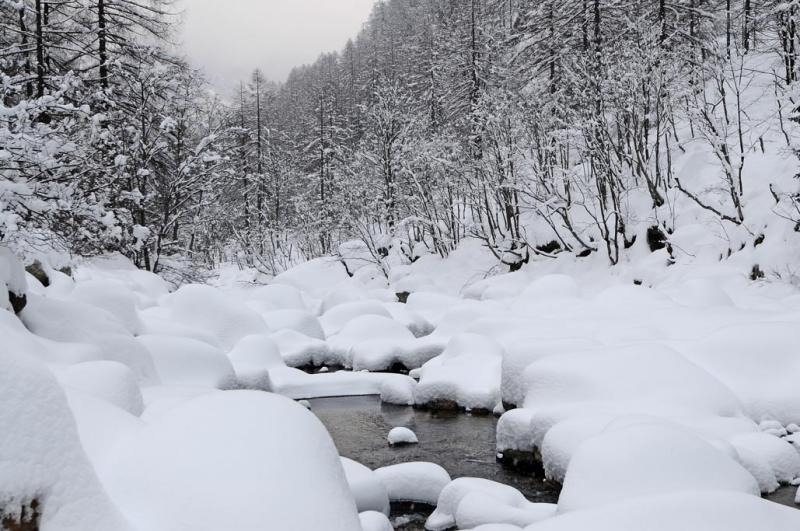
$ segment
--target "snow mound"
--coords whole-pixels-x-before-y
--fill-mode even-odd
[[[401,324],[387,317],[369,314],[359,316],[350,321],[335,335],[328,340],[333,356],[333,361],[341,365],[352,367],[356,370],[381,370],[389,368],[393,361],[401,357],[405,347],[415,341],[413,334]]]
[[[344,265],[339,259],[327,257],[310,260],[298,265],[278,275],[271,285],[288,285],[294,287],[303,292],[307,292],[314,297],[321,298],[327,293],[338,285],[344,283],[348,283],[350,279]]]
[[[535,410],[551,406],[563,406],[567,404],[612,404],[620,410],[645,413],[656,411],[663,412],[733,416],[740,414],[740,403],[731,391],[709,374],[673,350],[657,344],[642,344],[597,351],[548,357],[529,366],[525,371],[526,396],[524,405]]]
[[[85,343],[94,346],[102,359],[120,362],[128,366],[140,382],[150,382],[158,379],[154,363],[146,349],[142,348],[124,326],[114,315],[100,308],[76,301],[64,301],[32,295],[28,299],[28,304],[20,315],[27,328],[37,335],[57,342]],[[58,351],[49,361],[58,363]]]
[[[274,310],[300,310],[305,311],[307,308],[301,293],[297,288],[287,284],[270,284],[258,288],[252,291],[249,295],[249,301],[256,301],[261,304],[263,308],[270,308]]]
[[[383,484],[373,471],[367,467],[357,462],[347,458],[340,457],[350,490],[355,500],[358,512],[373,511],[388,515],[390,506],[389,498],[386,489]]]
[[[139,418],[106,401],[78,390],[67,388],[66,392],[69,405],[75,419],[81,443],[98,476],[104,482],[108,475],[110,465],[113,459],[114,453],[121,442],[132,436],[144,426],[144,422]]]
[[[41,528],[62,531],[122,531],[130,528],[107,498],[81,445],[74,420],[63,391],[51,373],[26,350],[25,345],[15,341],[15,333],[7,333],[4,322],[0,327],[0,335],[4,339],[0,344],[0,424],[2,428],[0,439],[0,515],[13,518],[23,506],[38,500],[41,517]]]
[[[544,357],[590,350],[600,346],[597,342],[586,339],[577,338],[571,339],[545,339],[521,336],[517,334],[502,341],[504,348],[501,377],[501,393],[503,402],[508,404],[519,405],[523,404],[527,390],[524,379],[524,369],[534,362]]]
[[[350,322],[360,317],[369,316],[377,316],[385,318],[392,323],[391,315],[384,307],[381,303],[371,300],[365,300],[346,303],[337,306],[324,313],[320,318],[320,322],[328,338],[339,333]]]
[[[522,531],[522,528],[514,525],[508,524],[484,524],[466,531]]]
[[[69,366],[60,371],[57,375],[62,385],[85,393],[105,401],[135,416],[140,416],[144,409],[144,405],[141,391],[131,370],[126,366],[117,362],[101,360],[81,363]]]
[[[427,362],[420,370],[420,378],[415,398],[417,404],[429,404],[439,400],[452,401],[467,409],[485,409],[491,412],[500,400],[500,385],[502,349],[496,342],[487,337],[473,334],[462,334],[452,338],[442,354]]]
[[[292,330],[309,337],[321,340],[325,340],[325,334],[317,318],[305,310],[290,309],[286,310],[279,310],[261,314],[263,318],[271,330],[275,331],[282,330]]]
[[[754,477],[733,459],[693,433],[676,425],[651,421],[633,423],[623,427],[610,428],[604,433],[585,442],[572,456],[559,500],[558,511],[562,513],[596,507],[636,497],[685,491],[724,491],[760,495],[760,491]]]
[[[452,527],[467,528],[490,523],[506,523],[520,526],[517,522],[524,521],[523,525],[541,520],[555,514],[556,508],[554,504],[538,504],[530,502],[517,490],[512,487],[486,479],[465,477],[453,480],[441,491],[436,508],[426,522],[426,529],[433,531],[443,531]]]
[[[689,491],[677,493],[638,498],[589,510],[571,512],[525,528],[525,531],[571,531],[580,530],[605,531],[637,530],[660,531],[750,531],[758,530],[791,531],[800,528],[800,512],[795,509],[779,505],[754,496],[728,492]]]
[[[130,334],[137,335],[143,332],[144,326],[139,316],[136,305],[136,299],[133,293],[120,281],[106,280],[92,280],[94,281],[78,282],[70,295],[69,300],[76,300],[102,309],[113,315],[125,328]]]
[[[573,277],[560,274],[553,274],[543,276],[535,280],[525,288],[519,296],[520,299],[526,299],[532,301],[538,301],[569,298],[579,298],[581,295],[581,290]]]
[[[731,438],[730,442],[741,456],[742,451],[760,456],[768,466],[777,481],[782,484],[788,484],[800,476],[800,455],[791,444],[780,438],[764,433],[746,433]]]
[[[233,367],[227,357],[219,350],[205,343],[188,338],[171,336],[144,335],[136,339],[145,347],[152,357],[161,381],[166,384],[207,387],[223,389],[235,386],[236,378]]]
[[[408,308],[408,305],[397,302],[384,303],[384,306],[391,315],[392,319],[401,323],[412,332],[415,337],[422,337],[434,332],[434,326],[420,314]]]
[[[424,503],[430,505],[436,505],[441,492],[451,481],[450,476],[445,469],[435,463],[423,462],[408,462],[379,468],[374,471],[375,474],[385,487],[391,502],[407,502]]]
[[[418,444],[418,439],[415,433],[410,429],[403,427],[396,427],[391,429],[387,437],[388,443],[393,446],[401,445],[414,444]]]
[[[307,365],[322,365],[332,357],[330,348],[326,342],[319,339],[309,337],[293,330],[284,329],[273,333],[269,336],[276,344],[285,363],[291,367],[299,367]]]
[[[800,410],[797,406],[800,401],[800,359],[797,355],[795,346],[800,342],[800,326],[795,322],[762,322],[744,323],[717,331],[695,344],[685,347],[687,357],[708,371],[731,389],[741,400],[748,415],[757,421],[767,418],[776,420],[783,424],[800,423]]]
[[[382,382],[380,386],[380,398],[382,402],[390,404],[412,406],[415,402],[414,394],[417,384],[417,382],[411,378],[406,379],[388,379]]]
[[[491,494],[483,492],[470,492],[461,500],[456,511],[456,522],[460,528],[494,524],[508,524],[520,527],[547,519],[555,515],[557,508],[555,504],[523,502],[519,504],[507,503],[500,501]]]
[[[227,355],[235,371],[239,387],[251,389],[270,390],[269,370],[278,367],[285,367],[284,363],[277,346],[273,340],[266,336],[253,335],[242,338]]]
[[[119,449],[109,485],[110,493],[138,528],[153,531],[172,531],[179,529],[205,531],[262,529],[265,525],[275,529],[354,531],[359,529],[360,522],[337,452],[327,432],[315,416],[293,401],[267,393],[252,391],[231,391],[203,395],[165,413],[123,444]]]
[[[75,270],[74,277],[78,284],[93,280],[122,282],[135,295],[137,302],[137,307],[141,309],[154,305],[162,297],[168,294],[170,290],[167,282],[159,276],[151,272],[138,269],[130,260],[120,254],[97,257],[89,260]],[[51,277],[51,281],[60,277],[61,273],[52,270],[47,272]]]
[[[386,515],[380,512],[372,511],[366,511],[359,514],[359,518],[361,523],[361,527],[362,531],[394,531],[394,528]]]
[[[180,324],[196,328],[214,336],[225,350],[229,350],[244,336],[257,334],[264,334],[268,332],[267,326],[261,317],[255,312],[233,299],[227,297],[220,291],[209,286],[199,285],[186,285],[164,299],[164,306],[170,311],[172,320]]]

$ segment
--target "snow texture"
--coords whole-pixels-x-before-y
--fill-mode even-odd
[[[450,476],[445,469],[435,463],[423,462],[407,462],[375,469],[374,473],[385,487],[391,502],[407,502],[424,503],[430,505],[436,505],[441,492],[451,481]]]
[[[391,429],[387,437],[389,445],[394,446],[413,444],[417,444],[419,442],[415,433],[410,429],[403,427],[396,427]]]

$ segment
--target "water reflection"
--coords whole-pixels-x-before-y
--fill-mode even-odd
[[[417,410],[407,407],[382,404],[377,396],[316,399],[310,401],[312,410],[328,429],[341,455],[359,461],[372,469],[393,464],[412,461],[431,461],[445,468],[453,478],[467,476],[487,478],[518,488],[530,501],[555,503],[559,494],[555,486],[530,476],[501,466],[495,459],[495,430],[497,418],[493,416],[471,415],[460,412],[436,412]],[[406,426],[417,434],[420,444],[401,447],[389,447],[386,438],[388,431],[397,426]]]

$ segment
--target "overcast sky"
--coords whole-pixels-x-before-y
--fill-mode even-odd
[[[219,88],[229,86],[246,76],[256,67],[261,68],[269,79],[283,81],[292,67],[312,62],[323,52],[342,49],[348,38],[355,37],[368,16],[375,0],[181,0],[184,14],[183,43],[187,52],[196,65],[203,67]]]

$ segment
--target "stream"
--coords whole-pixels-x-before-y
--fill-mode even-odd
[[[497,418],[491,415],[472,415],[456,411],[430,411],[381,403],[377,396],[363,396],[310,399],[311,409],[328,429],[341,455],[359,462],[372,469],[394,464],[413,461],[427,461],[437,463],[446,469],[453,478],[468,476],[486,478],[518,488],[530,501],[556,503],[559,489],[554,485],[521,472],[504,467],[496,461],[495,434]],[[422,531],[428,511],[404,506],[393,507],[392,519],[397,531]],[[390,447],[386,438],[390,428],[403,426],[415,431],[420,444],[400,447]]]

